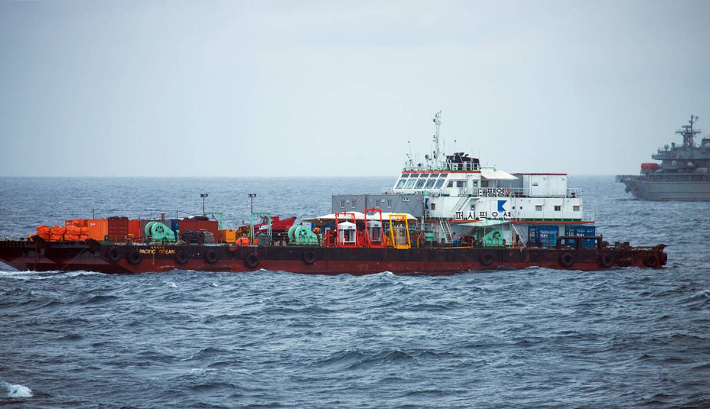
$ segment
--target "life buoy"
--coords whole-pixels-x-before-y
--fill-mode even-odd
[[[110,261],[115,263],[119,261],[123,256],[122,252],[116,247],[111,247],[108,252],[108,258]]]
[[[601,265],[605,268],[609,268],[612,267],[615,261],[615,257],[613,253],[607,252],[601,256],[600,261]]]
[[[138,250],[133,250],[128,254],[127,258],[129,263],[133,265],[135,265],[139,264],[142,260],[142,256]]]
[[[643,263],[648,267],[656,267],[658,264],[658,258],[653,254],[647,254],[643,259]]]
[[[207,251],[206,251],[204,255],[204,258],[206,262],[210,264],[214,264],[218,259],[219,257],[216,251],[211,249]]]
[[[179,265],[183,265],[187,263],[189,261],[189,257],[187,253],[183,250],[179,250],[176,254],[175,256],[175,260]]]
[[[311,251],[306,251],[303,255],[303,259],[304,263],[308,265],[312,265],[316,262],[317,258],[315,252]]]
[[[574,262],[574,256],[570,253],[568,252],[561,255],[559,261],[560,265],[561,265],[566,268],[569,268],[573,266]]]
[[[494,259],[494,258],[493,254],[489,252],[485,252],[480,256],[479,260],[481,264],[485,266],[489,266],[493,263]]]
[[[258,258],[255,254],[251,253],[245,257],[244,262],[245,266],[252,269],[257,267],[259,264],[259,260]]]

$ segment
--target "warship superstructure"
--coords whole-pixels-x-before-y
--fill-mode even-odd
[[[641,200],[664,201],[710,201],[710,138],[705,136],[697,146],[695,142],[695,136],[701,133],[695,127],[695,123],[699,120],[697,116],[691,115],[688,125],[683,126],[675,132],[683,137],[682,145],[678,145],[674,142],[670,147],[666,145],[653,154],[652,158],[662,163],[642,163],[640,175],[618,175],[615,181],[626,184],[626,192],[630,193],[636,198]]]

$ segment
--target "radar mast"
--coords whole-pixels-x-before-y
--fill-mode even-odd
[[[702,131],[693,129],[694,124],[700,119],[697,116],[691,115],[689,123],[691,124],[680,127],[683,128],[674,132],[683,136],[683,146],[691,148],[695,146],[694,143],[694,136],[700,133]]]

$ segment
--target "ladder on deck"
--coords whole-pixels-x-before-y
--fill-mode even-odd
[[[514,232],[518,234],[521,243],[523,247],[527,247],[526,243],[528,242],[528,235],[526,234],[513,223],[511,223]]]
[[[463,215],[463,210],[468,203],[470,198],[468,196],[464,196],[458,201],[454,207],[454,212],[453,210],[454,217],[455,217],[457,213],[461,212],[462,216],[462,218],[465,218],[465,215]]]
[[[445,244],[452,244],[453,242],[453,233],[451,229],[451,227],[448,221],[446,220],[440,219],[441,232],[444,233],[444,240]]]

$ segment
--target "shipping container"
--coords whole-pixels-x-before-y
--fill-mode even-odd
[[[132,239],[137,241],[141,239],[143,235],[141,228],[141,220],[135,219],[133,220],[129,220],[128,223],[128,235],[133,237],[134,238]]]
[[[128,223],[129,221],[127,217],[111,217],[107,219],[108,223],[108,231],[109,241],[118,242],[125,242],[128,237]]]
[[[106,235],[108,235],[108,223],[106,219],[88,219],[88,238],[90,238],[99,241],[104,241]]]
[[[557,243],[557,238],[559,234],[559,230],[558,226],[534,225],[529,227],[529,237],[528,246],[535,247],[555,247]]]
[[[595,236],[595,226],[578,226],[565,226],[565,235],[570,236]],[[594,248],[596,245],[596,241],[593,239],[583,239],[582,242],[582,247],[587,248]],[[570,246],[574,245],[573,241],[569,239],[569,243],[563,243],[563,245]]]

